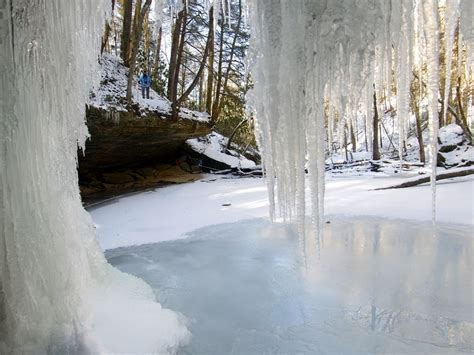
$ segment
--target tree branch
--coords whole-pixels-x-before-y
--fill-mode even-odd
[[[411,180],[398,185],[394,185],[392,186],[374,189],[375,190],[379,190],[394,189],[411,187],[426,183],[430,181],[430,176],[426,176],[415,180]],[[474,168],[468,168],[470,169],[465,169],[452,172],[443,173],[436,175],[436,181],[441,180],[457,177],[461,177],[470,175],[474,173]]]

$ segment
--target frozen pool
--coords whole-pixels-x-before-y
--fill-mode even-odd
[[[429,224],[395,220],[359,218],[355,219],[334,219],[326,225],[319,253],[310,232],[305,239],[299,238],[292,227],[256,220],[207,227],[196,231],[188,239],[110,250],[105,253],[109,262],[124,271],[143,278],[154,288],[158,299],[164,306],[180,312],[188,318],[192,339],[188,346],[181,349],[181,354],[302,354],[347,353],[451,353],[472,351],[474,338],[473,305],[472,236],[468,227],[440,226],[434,238]]]

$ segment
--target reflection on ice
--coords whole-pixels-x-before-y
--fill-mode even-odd
[[[438,229],[438,237],[433,238],[429,224],[360,218],[356,219],[336,219],[325,226],[319,254],[316,249],[313,236],[307,236],[303,243],[292,227],[256,220],[208,227],[198,230],[188,239],[106,251],[110,263],[125,271],[142,278],[152,286],[163,306],[179,311],[190,320],[189,328],[193,335],[190,345],[180,350],[183,354],[348,353],[424,352],[429,353],[449,353],[473,350],[474,329],[473,308],[472,238],[467,228],[443,226]]]

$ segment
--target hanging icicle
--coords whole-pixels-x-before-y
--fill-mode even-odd
[[[430,164],[432,171],[433,209],[435,209],[435,189],[438,121],[439,60],[438,55],[438,0],[385,0],[381,1],[363,0],[349,2],[329,1],[253,0],[248,3],[253,36],[250,62],[255,86],[249,97],[256,119],[258,142],[262,151],[273,219],[279,210],[283,217],[304,221],[305,206],[301,196],[305,187],[304,171],[307,165],[309,172],[308,180],[312,202],[313,220],[320,229],[323,212],[325,143],[325,99],[329,108],[328,129],[328,141],[344,140],[344,129],[355,123],[353,118],[360,105],[364,108],[366,139],[370,143],[374,133],[372,128],[373,86],[377,95],[380,110],[390,109],[392,105],[392,76],[395,75],[397,90],[396,100],[399,140],[399,155],[402,160],[410,109],[409,93],[413,64],[419,69],[420,91],[422,84],[422,66],[425,61],[428,66],[428,110],[430,118]],[[452,42],[453,24],[459,16],[459,6],[468,7],[470,0],[449,0],[446,2],[449,37]],[[465,21],[461,15],[461,27],[468,35],[467,42],[472,40],[472,18]],[[333,112],[337,112],[339,123],[335,124]]]

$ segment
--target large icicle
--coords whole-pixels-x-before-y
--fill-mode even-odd
[[[424,0],[422,4],[423,10],[424,34],[426,42],[427,79],[428,101],[429,126],[430,132],[430,141],[429,145],[431,177],[432,201],[432,221],[435,222],[436,218],[436,178],[437,156],[437,138],[439,125],[438,108],[439,67],[439,25],[437,0]]]
[[[401,31],[399,38],[398,53],[398,72],[397,95],[397,110],[398,122],[399,144],[399,151],[400,167],[403,160],[403,151],[406,134],[406,124],[409,114],[409,99],[411,72],[410,46],[412,34],[412,23],[411,18],[413,10],[412,4],[412,0],[401,0],[400,4],[402,8],[401,20],[402,18]]]
[[[87,129],[84,122],[86,98],[96,67],[104,21],[110,2],[103,0],[62,1],[58,0],[0,0],[0,79],[1,83],[0,102],[0,354],[6,354],[147,353],[162,353],[175,351],[180,343],[188,338],[189,334],[177,315],[156,303],[153,291],[142,281],[112,268],[106,261],[97,243],[91,218],[81,205],[76,167],[78,142],[82,147],[87,136]]]

